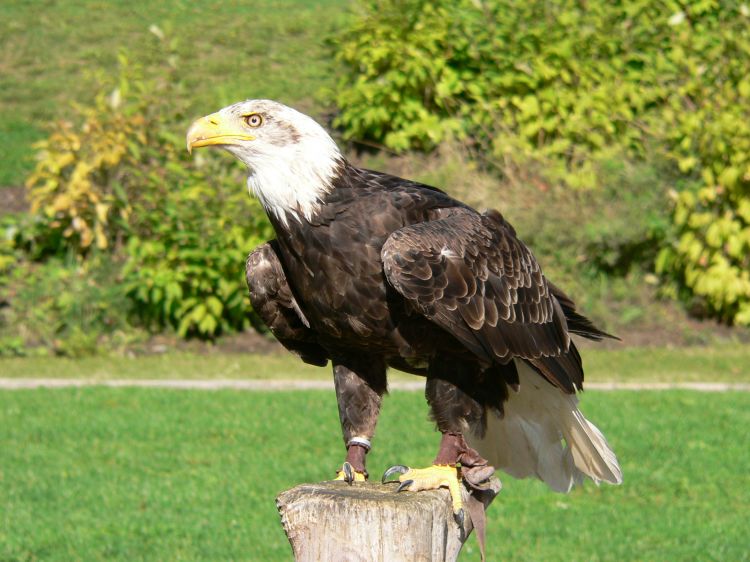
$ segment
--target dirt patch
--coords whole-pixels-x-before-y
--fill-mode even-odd
[[[20,186],[15,187],[11,186],[6,187],[0,187],[0,216],[2,215],[14,213],[25,212],[29,210],[29,204],[26,198],[26,191],[24,187]]]
[[[144,342],[130,350],[137,355],[148,355],[165,353],[171,351],[179,351],[200,354],[225,353],[271,354],[285,352],[284,348],[274,338],[257,332],[252,330],[223,337],[214,342],[209,342],[197,340],[184,340],[174,335],[155,335]]]

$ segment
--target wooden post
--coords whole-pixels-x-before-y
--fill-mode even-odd
[[[462,546],[474,527],[467,505],[469,493],[464,486],[463,493],[465,512],[464,529],[460,528],[453,515],[448,491],[444,489],[429,491],[395,493],[396,484],[356,483],[350,486],[343,482],[332,481],[315,484],[304,484],[283,492],[276,499],[283,527],[291,544],[296,562],[369,562],[376,561],[399,562],[452,562],[456,560]],[[486,508],[499,490],[499,481],[493,479],[494,489],[482,494],[481,500]]]

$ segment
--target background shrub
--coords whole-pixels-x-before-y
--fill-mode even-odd
[[[145,81],[139,68],[121,56],[121,72],[116,86],[105,82],[92,107],[78,107],[75,120],[57,122],[49,137],[38,144],[39,162],[27,182],[32,209],[29,228],[14,241],[31,259],[44,260],[54,256],[91,274],[91,264],[105,262],[119,265],[110,278],[110,287],[126,300],[129,320],[152,330],[175,329],[180,335],[211,338],[248,327],[251,312],[244,279],[244,258],[258,244],[269,237],[271,229],[260,206],[243,189],[245,172],[228,159],[212,153],[189,157],[184,146],[185,117],[182,105],[186,98],[171,57],[160,79]],[[63,262],[51,260],[44,265],[47,276]]]
[[[447,188],[478,206],[499,206],[533,248],[548,273],[604,323],[622,325],[653,304],[654,285],[661,282],[660,295],[683,299],[693,311],[731,323],[748,323],[748,8],[740,2],[651,3],[644,0],[625,3],[508,0],[380,0],[366,3],[355,16],[340,16],[350,24],[328,44],[335,44],[342,78],[334,96],[339,107],[336,123],[345,137],[406,154],[392,159],[384,151],[366,156],[377,166]],[[94,101],[63,111],[38,147],[38,165],[27,182],[32,214],[0,218],[0,353],[31,353],[36,348],[70,355],[144,336],[140,326],[150,331],[173,330],[186,337],[213,338],[254,322],[241,277],[245,254],[272,234],[263,212],[242,188],[245,172],[230,157],[202,151],[192,158],[184,151],[183,134],[192,116],[236,99],[236,86],[185,89],[175,42],[154,24],[138,49],[143,68],[120,55],[120,76],[102,78],[95,96],[62,87],[67,96]],[[332,76],[329,60],[251,95],[278,97],[311,76]],[[218,75],[237,60],[222,53],[204,52]],[[285,100],[310,113],[313,95],[299,94]],[[33,303],[38,299],[44,311],[35,321]],[[203,109],[186,110],[188,99]],[[413,151],[436,151],[427,158]]]
[[[69,356],[77,356],[95,354],[102,350],[119,349],[143,336],[129,326],[130,303],[119,280],[119,265],[105,256],[83,262],[73,259],[52,258],[42,263],[20,260],[10,267],[4,283],[0,284],[0,326],[0,356],[54,353]]]
[[[336,101],[342,111],[338,121],[348,137],[375,141],[395,150],[432,147],[449,136],[456,136],[501,160],[511,158],[516,165],[546,156],[570,185],[594,186],[591,156],[612,146],[641,151],[643,133],[637,122],[648,109],[664,100],[674,73],[665,72],[671,61],[655,56],[669,40],[668,9],[646,1],[617,5],[604,2],[572,3],[560,0],[523,2],[496,0],[484,2],[465,1],[383,0],[369,3],[363,14],[344,35],[338,57],[347,69]]]
[[[605,275],[621,274],[635,266],[652,271],[658,246],[666,245],[659,258],[656,270],[664,276],[665,294],[701,303],[703,311],[731,323],[750,324],[750,228],[750,138],[748,124],[750,48],[750,8],[740,2],[590,2],[489,0],[483,1],[380,0],[369,2],[343,36],[338,56],[345,69],[336,100],[341,111],[337,120],[347,138],[379,143],[393,150],[431,149],[447,139],[456,138],[478,158],[510,179],[543,178],[547,184],[594,191],[581,199],[588,217],[584,229],[576,228],[571,242],[584,253],[585,266]],[[650,162],[660,173],[649,187],[639,182],[617,191],[602,183],[602,169],[617,160],[646,170]],[[673,209],[670,223],[656,208]],[[541,195],[554,206],[554,193]],[[665,202],[671,190],[673,206]],[[545,236],[543,227],[534,236]]]
[[[214,160],[200,162],[200,177],[184,169],[183,178],[172,178],[171,186],[162,193],[152,192],[154,210],[139,215],[138,230],[143,234],[130,238],[126,250],[125,283],[127,292],[143,322],[152,329],[173,328],[182,336],[212,337],[248,327],[250,319],[244,265],[249,251],[274,235],[260,205],[243,190],[244,172],[237,167],[232,174]]]

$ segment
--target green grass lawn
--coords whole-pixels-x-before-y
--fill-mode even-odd
[[[0,560],[290,560],[292,555],[280,527],[274,504],[275,493],[301,482],[330,478],[343,455],[333,392],[248,393],[89,388],[57,390],[7,391],[0,393]],[[689,391],[588,393],[584,399],[584,410],[604,430],[620,458],[626,481],[621,487],[587,485],[569,495],[552,494],[537,482],[503,479],[505,488],[489,512],[488,560],[748,560],[747,521],[750,516],[750,457],[747,453],[746,429],[750,423],[750,393],[701,394]],[[424,398],[415,393],[395,393],[387,399],[369,466],[375,475],[394,462],[423,466],[434,456],[438,439],[426,417]],[[478,560],[477,544],[472,538],[462,559]]]
[[[84,378],[89,379],[210,379],[222,378],[235,379],[330,379],[330,368],[319,368],[306,365],[288,353],[264,355],[252,354],[213,354],[168,353],[163,355],[132,357],[90,357],[79,359],[70,359],[49,357],[0,359],[0,377]],[[739,344],[718,344],[713,346],[680,348],[629,348],[610,350],[592,348],[582,351],[587,381],[654,382],[680,382],[703,381],[726,382],[750,382],[750,346]],[[393,371],[390,380],[413,380],[412,376]]]
[[[247,0],[228,3],[215,0],[185,2],[180,0],[99,2],[87,0],[79,2],[0,2],[0,186],[19,185],[34,163],[30,144],[42,136],[53,120],[70,116],[70,102],[86,103],[93,98],[97,72],[111,75],[116,70],[118,52],[126,48],[131,58],[147,66],[157,58],[157,38],[148,28],[155,24],[165,31],[169,40],[176,40],[180,66],[197,115],[211,112],[231,102],[251,97],[268,97],[295,104],[305,111],[317,112],[320,92],[335,87],[335,74],[325,41],[346,16],[348,3],[343,0]]]

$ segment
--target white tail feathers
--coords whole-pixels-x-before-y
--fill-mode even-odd
[[[517,360],[516,364],[519,374],[520,390],[511,394],[505,405],[504,418],[489,413],[487,430],[482,440],[468,433],[467,442],[494,466],[518,478],[533,476],[542,480],[556,491],[567,492],[587,476],[597,483],[601,481],[617,484],[622,483],[622,474],[616,457],[602,433],[582,415],[577,406],[578,401],[575,395],[566,394],[550,384],[523,362]]]

